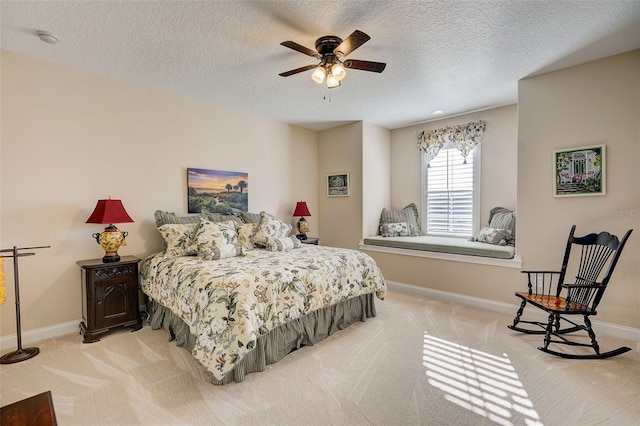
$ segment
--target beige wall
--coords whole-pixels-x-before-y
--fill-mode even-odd
[[[486,137],[482,145],[481,200],[481,220],[483,225],[487,226],[489,209],[496,206],[516,208],[517,107],[512,105],[503,107],[421,124],[391,131],[391,207],[397,209],[413,202],[421,208],[421,154],[416,145],[418,132],[482,119],[487,121]],[[368,252],[378,263],[386,279],[453,293],[514,304],[512,282],[520,282],[519,270],[511,268],[473,264],[373,252]]]
[[[384,207],[389,207],[391,198],[390,166],[391,150],[391,132],[387,129],[368,123],[363,123],[363,194],[363,205],[362,218],[363,224],[362,237],[373,235],[377,235],[380,213]]]
[[[487,121],[485,140],[482,144],[481,189],[481,226],[487,226],[489,209],[498,206],[514,209],[516,205],[517,147],[517,105],[487,110],[446,119],[433,121],[391,131],[392,146],[391,151],[391,208],[400,209],[413,202],[422,210],[421,201],[421,154],[417,147],[417,134],[424,130],[429,130],[481,120]]]
[[[519,81],[518,182],[518,250],[522,256],[525,268],[559,268],[566,238],[572,224],[577,224],[577,236],[604,230],[620,235],[631,228],[635,229],[625,249],[599,309],[598,320],[640,328],[640,166],[640,49],[628,53]],[[553,198],[553,168],[552,155],[554,150],[597,144],[606,144],[606,196]]]
[[[2,51],[1,99],[0,248],[51,245],[50,249],[37,251],[37,255],[20,259],[22,331],[27,331],[77,320],[81,317],[80,273],[75,261],[102,257],[104,253],[90,235],[103,229],[100,225],[84,224],[97,200],[108,197],[121,199],[135,223],[123,224],[119,228],[129,232],[126,245],[119,254],[144,256],[160,249],[162,242],[153,222],[153,214],[156,208],[186,214],[186,168],[192,167],[249,172],[249,211],[266,210],[293,224],[296,219],[291,217],[297,200],[306,200],[312,213],[319,212],[317,133],[285,124],[72,70],[65,67]],[[12,283],[12,269],[10,261],[7,267],[9,298],[1,309],[0,337],[15,333],[14,301]],[[309,218],[311,229],[318,231],[320,226],[315,215]]]
[[[487,137],[482,147],[482,223],[486,225],[489,209],[494,206],[517,207],[517,252],[523,259],[523,269],[557,269],[560,265],[567,235],[572,224],[577,224],[579,235],[604,230],[620,235],[631,228],[635,230],[618,265],[612,283],[599,309],[598,321],[636,328],[640,327],[640,198],[638,159],[640,153],[640,50],[571,68],[525,79],[519,82],[519,107],[512,106],[490,110],[392,131],[391,168],[392,208],[400,208],[411,202],[420,203],[420,160],[415,144],[417,131],[481,119],[487,120]],[[525,282],[518,269],[403,256],[370,252],[389,280],[505,303],[516,304],[513,292],[524,288]],[[607,158],[607,196],[565,198],[553,198],[552,193],[553,181],[552,150],[605,143]]]
[[[357,248],[362,235],[362,201],[363,123],[357,122],[320,132],[318,140],[318,179],[319,225],[322,231],[320,235],[320,243],[323,245],[350,248]],[[335,173],[350,173],[350,192],[348,197],[327,197],[327,175]]]

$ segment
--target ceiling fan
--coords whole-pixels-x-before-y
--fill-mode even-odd
[[[283,77],[287,77],[302,72],[313,69],[312,78],[316,83],[321,84],[326,79],[327,88],[334,88],[340,86],[340,82],[346,75],[346,68],[380,73],[386,68],[386,63],[366,61],[353,59],[343,59],[353,51],[369,40],[370,36],[361,31],[356,30],[344,40],[336,36],[324,36],[317,39],[315,43],[316,51],[310,49],[292,41],[285,41],[279,44],[320,60],[320,64],[309,65],[278,74]]]

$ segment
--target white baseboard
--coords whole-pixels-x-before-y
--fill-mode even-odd
[[[79,325],[81,319],[71,321],[66,323],[58,324],[47,327],[32,330],[22,333],[22,344],[23,348],[32,343],[51,338],[73,333],[79,333]],[[0,337],[0,350],[4,351],[6,350],[17,349],[17,335],[15,334]]]
[[[515,304],[510,304],[479,298],[413,285],[391,281],[387,281],[387,284],[390,289],[440,300],[452,303],[461,304],[487,310],[514,315],[519,307],[519,303]],[[640,329],[609,323],[592,320],[592,325],[596,332],[637,342],[640,342]],[[542,313],[539,315],[529,312],[528,315],[534,319],[546,322],[547,316]]]

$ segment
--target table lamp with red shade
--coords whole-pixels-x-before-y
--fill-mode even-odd
[[[95,233],[91,235],[103,249],[106,255],[101,259],[105,263],[116,262],[120,261],[120,257],[117,252],[122,245],[126,245],[125,239],[128,233],[119,230],[114,224],[119,223],[130,223],[134,222],[125,210],[121,200],[112,200],[111,198],[104,200],[98,200],[96,207],[86,223],[109,224],[102,233]]]

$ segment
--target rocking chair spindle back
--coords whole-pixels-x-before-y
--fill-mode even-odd
[[[515,292],[522,301],[510,329],[529,334],[545,334],[544,345],[538,349],[560,357],[588,359],[595,358],[605,358],[621,354],[630,350],[627,346],[601,354],[589,317],[597,314],[596,308],[601,301],[626,242],[633,230],[628,230],[620,241],[616,236],[606,232],[578,237],[574,237],[576,225],[573,225],[570,232],[561,268],[559,271],[521,271],[528,276],[528,292]],[[565,283],[565,279],[573,245],[582,247],[574,283]],[[591,347],[596,354],[580,354],[560,352],[548,348],[551,343]],[[521,318],[525,307],[529,304],[548,313],[548,322],[525,320]],[[586,332],[591,342],[589,344],[570,339],[565,335],[580,331]],[[575,316],[583,316],[583,325],[573,321]],[[536,325],[538,328],[521,327],[520,323]],[[570,326],[563,325],[568,322]]]

